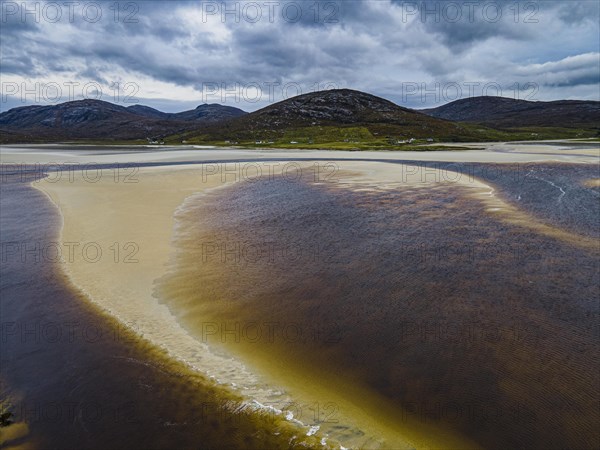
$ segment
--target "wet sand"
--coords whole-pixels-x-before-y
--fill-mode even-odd
[[[1,331],[1,357],[0,397],[12,413],[14,424],[0,430],[0,446],[9,449],[115,449],[214,448],[218,447],[258,449],[284,447],[304,448],[318,444],[317,438],[304,436],[300,430],[270,414],[258,414],[253,407],[244,407],[241,396],[188,368],[109,315],[105,314],[68,280],[51,250],[57,248],[61,222],[59,213],[42,193],[28,186],[36,177],[35,173],[13,175],[2,180],[0,224],[2,228],[2,249],[0,287],[3,296],[0,303]]]
[[[171,241],[175,225],[174,214],[187,197],[222,185],[220,177],[207,178],[203,183],[199,167],[180,170],[145,169],[133,183],[115,183],[111,177],[106,177],[93,184],[81,177],[71,182],[66,178],[56,182],[42,180],[33,186],[44,192],[59,209],[63,221],[60,240],[66,248],[71,242],[78,247],[70,259],[63,261],[62,265],[69,279],[94,303],[126,325],[193,368],[203,368],[207,375],[218,379],[233,373],[240,379],[231,379],[240,383],[250,376],[244,367],[212,354],[187,335],[163,305],[158,304],[153,295],[155,280],[163,275],[171,250]]]
[[[594,188],[599,188],[600,186],[600,178],[593,178],[595,179],[591,179],[584,181],[584,186]]]
[[[288,394],[286,380],[275,380],[258,367],[251,367],[256,362],[246,357],[243,363],[209,347],[188,334],[163,303],[159,304],[153,292],[156,280],[165,275],[167,262],[172,255],[171,243],[175,226],[174,213],[186,199],[196,201],[216,186],[222,189],[230,183],[222,183],[221,173],[203,180],[200,168],[187,166],[183,168],[143,168],[139,174],[139,183],[119,184],[108,178],[95,183],[78,180],[43,181],[35,186],[47,193],[60,210],[63,218],[61,241],[88,243],[92,241],[105,251],[118,242],[122,259],[130,256],[139,262],[119,264],[113,261],[114,253],[96,262],[86,261],[82,253],[76,252],[74,258],[64,264],[65,270],[72,282],[82,290],[93,302],[152,342],[195,369],[224,383],[238,387],[243,396],[264,404],[271,402],[280,405],[296,401],[293,388]],[[397,427],[397,423],[386,418],[381,408],[376,408],[376,398],[366,396],[367,401],[355,405],[345,400],[341,392],[328,392],[317,384],[307,390],[304,382],[302,395],[309,397],[304,403],[317,399],[322,403],[332,402],[340,406],[339,418],[369,436],[360,440],[363,444],[371,438],[376,445],[411,446],[472,446],[468,441],[445,429],[432,434],[426,425]],[[356,176],[356,183],[376,177],[396,179],[401,175],[395,167],[380,163],[370,163],[367,168],[358,163],[340,163],[340,168],[346,172],[344,178]],[[414,180],[406,179],[402,183],[426,188],[417,176],[413,175]],[[92,260],[95,256],[94,248],[90,247],[88,259]],[[336,437],[334,427],[328,431]],[[326,424],[321,424],[323,431],[327,429]],[[283,388],[284,394],[275,394]],[[361,398],[361,393],[357,393],[355,398]],[[313,164],[305,164],[308,170]],[[129,254],[139,249],[133,256]]]
[[[354,160],[426,161],[451,162],[512,163],[552,161],[576,163],[598,163],[600,156],[600,142],[559,141],[555,142],[477,143],[459,144],[474,150],[455,151],[356,151],[253,149],[246,149],[219,147],[210,148],[193,146],[140,146],[136,147],[120,146],[103,146],[36,145],[4,146],[0,150],[0,164],[47,164],[51,163],[106,164],[133,164],[183,162],[188,163],[233,160],[299,160],[308,159],[335,160],[339,159]]]

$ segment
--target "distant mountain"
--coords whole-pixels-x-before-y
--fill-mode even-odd
[[[171,114],[163,112],[153,108],[147,106],[141,105],[135,105],[127,107],[128,112],[141,116],[150,118],[167,119],[171,116]]]
[[[248,113],[238,108],[216,104],[203,104],[193,110],[172,114],[171,117],[176,120],[180,120],[191,121],[191,120],[207,122],[218,122],[242,116]]]
[[[217,105],[202,105],[194,110],[181,113],[165,113],[149,107],[140,105],[125,107],[102,101],[89,99],[47,106],[28,106],[15,108],[0,114],[0,142],[11,142],[76,139],[100,139],[121,140],[163,137],[193,130],[203,123],[215,123],[245,114],[241,109]]]
[[[587,128],[600,128],[600,102],[593,101],[566,100],[546,102],[535,102],[501,97],[483,96],[458,100],[436,108],[420,110],[424,113],[436,118],[456,121],[477,123],[496,128],[539,127]]]
[[[291,132],[310,133],[309,129],[328,127],[336,127],[341,129],[362,127],[375,135],[388,135],[396,137],[416,138],[443,137],[450,139],[454,136],[470,136],[470,131],[462,125],[434,118],[416,111],[402,107],[382,98],[358,91],[345,89],[314,92],[294,97],[274,104],[219,125],[203,127],[199,132],[207,139],[272,139]]]
[[[57,105],[45,106],[28,106],[15,108],[0,114],[0,126],[9,126],[21,129],[36,127],[59,128],[64,128],[75,127],[92,122],[99,122],[108,120],[116,117],[131,120],[137,117],[128,112],[126,108],[106,102],[94,100],[84,100],[69,102]]]
[[[192,110],[176,113],[167,113],[142,105],[125,107],[98,100],[81,100],[56,105],[18,107],[0,114],[0,143],[78,140],[126,140],[152,138],[168,138],[170,143],[185,140],[192,142],[269,142],[281,144],[324,144],[336,142],[355,148],[353,144],[368,143],[382,147],[401,144],[414,139],[454,142],[496,140],[540,138],[556,138],[559,134],[571,137],[594,136],[600,133],[600,102],[578,101],[534,102],[497,97],[479,97],[459,100],[437,108],[419,111],[404,108],[382,98],[354,90],[338,89],[305,94],[279,102],[249,114],[237,108],[215,104],[203,104]],[[529,130],[514,131],[524,127],[556,127],[533,133]]]
[[[177,113],[166,113],[147,106],[139,105],[131,106],[127,108],[128,111],[141,116],[152,118],[183,121],[189,121],[210,122],[212,123],[237,117],[247,114],[246,112],[238,108],[216,104],[202,104],[194,109]]]

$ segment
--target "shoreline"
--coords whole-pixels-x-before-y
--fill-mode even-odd
[[[69,336],[64,339],[38,335],[35,341],[27,340],[18,332],[7,340],[6,353],[10,360],[18,361],[21,349],[25,343],[25,358],[30,359],[31,343],[42,360],[23,364],[8,364],[2,382],[2,393],[9,402],[16,423],[0,430],[0,440],[10,448],[74,448],[86,433],[97,433],[105,427],[114,428],[114,434],[106,438],[100,431],[100,445],[106,448],[120,448],[130,438],[148,448],[160,441],[169,441],[178,446],[189,447],[202,440],[213,445],[227,442],[232,448],[251,441],[257,449],[257,436],[274,448],[291,441],[309,448],[319,448],[319,442],[315,436],[305,436],[301,429],[281,417],[258,410],[245,403],[239,394],[196,371],[118,320],[82,292],[57,260],[43,265],[43,276],[30,280],[31,290],[21,300],[29,306],[25,315],[8,303],[3,306],[4,315],[15,320],[18,330],[27,323],[55,324],[63,337],[63,325],[69,325]],[[62,214],[48,195],[26,182],[18,183],[38,201],[34,204],[46,214],[31,219],[31,226],[43,232],[35,241],[45,248],[55,247],[60,240]],[[103,414],[90,418],[84,415],[84,407],[70,401],[75,390],[80,404],[94,404]],[[53,405],[61,414],[44,421],[45,405]],[[75,352],[79,355],[65,366],[59,363]],[[227,433],[226,426],[236,425],[237,434]],[[51,291],[47,296],[39,292],[40,284]],[[13,298],[19,298],[14,291],[28,288],[17,287],[12,290]],[[94,336],[85,335],[87,329],[93,330]],[[37,303],[38,299],[47,300],[42,304]],[[281,433],[271,432],[277,427]],[[153,430],[143,430],[151,425]]]
[[[566,141],[550,141],[525,143],[511,142],[477,143],[465,144],[476,148],[484,147],[484,150],[404,151],[392,150],[380,151],[315,150],[309,149],[259,149],[224,147],[197,148],[193,146],[150,148],[114,147],[90,146],[93,148],[83,150],[78,145],[21,145],[17,146],[5,145],[0,151],[0,164],[38,164],[47,165],[75,163],[84,164],[125,164],[208,163],[265,160],[327,160],[334,161],[345,160],[352,161],[387,160],[401,162],[420,161],[442,162],[507,163],[549,162],[595,164],[600,163],[600,143],[588,142],[589,148],[583,149]]]
[[[91,264],[81,259],[61,265],[72,284],[82,291],[89,300],[112,317],[129,327],[138,335],[163,349],[172,357],[183,362],[192,369],[229,386],[263,407],[273,400],[273,385],[288,387],[285,379],[276,380],[260,371],[266,369],[259,364],[255,368],[250,361],[241,362],[193,338],[177,320],[166,305],[158,303],[153,291],[153,284],[165,272],[172,250],[171,246],[176,223],[176,212],[188,201],[197,201],[197,197],[233,183],[224,184],[217,179],[201,185],[198,174],[199,166],[191,165],[144,168],[140,173],[140,184],[126,185],[108,182],[91,184],[84,181],[54,183],[44,182],[31,185],[46,195],[58,209],[61,217],[60,242],[90,242],[89,235],[100,236],[99,243],[103,249],[108,249],[113,242],[125,243],[132,239],[142,246],[138,250],[153,248],[140,263],[124,266],[109,259]],[[393,183],[399,174],[399,166],[381,162],[348,162],[341,163],[342,169],[351,179],[344,188],[361,188],[361,185]],[[396,435],[395,442],[403,442],[406,446],[433,447],[454,442],[464,446],[467,441],[451,432],[448,436],[441,432],[435,437],[431,437],[432,426],[422,427],[404,422],[405,430],[390,432],[397,424],[389,417],[381,435]],[[335,379],[309,392],[302,392],[301,383],[289,383],[291,396],[276,389],[279,403],[291,402],[304,395],[319,398],[328,396],[344,406],[353,418],[361,414],[351,403],[344,403],[343,396],[335,395],[325,387],[335,385]],[[494,207],[521,214],[520,223],[531,228],[534,219],[491,194],[493,188],[478,180],[468,183],[463,180],[459,183],[473,188],[473,196]],[[386,420],[386,411],[375,412],[377,402],[366,400],[360,405],[371,404],[358,423],[365,424],[374,420],[367,428],[377,430]],[[148,207],[139,208],[140,198],[144,196],[153,210],[147,211]],[[351,387],[338,382],[338,388],[346,393]],[[429,183],[417,182],[417,186],[426,188]],[[370,411],[379,416],[377,420],[371,419]],[[354,398],[364,398],[358,389]],[[108,282],[103,285],[102,276],[106,277]]]
[[[241,362],[191,337],[171,313],[166,306],[157,302],[153,294],[153,282],[163,274],[170,255],[172,234],[175,224],[174,213],[188,198],[198,196],[210,189],[222,187],[217,181],[201,186],[198,179],[198,167],[185,167],[144,169],[139,176],[146,181],[130,186],[116,184],[110,181],[92,184],[83,181],[51,183],[46,181],[33,184],[34,188],[44,192],[59,210],[62,220],[60,239],[61,243],[94,241],[103,249],[107,249],[115,242],[122,244],[130,239],[137,241],[140,251],[140,262],[126,266],[114,262],[111,256],[92,264],[79,258],[61,264],[70,281],[94,304],[109,315],[130,328],[138,335],[163,349],[172,357],[185,363],[192,369],[234,389],[252,402],[265,405],[269,403],[286,404],[296,401],[296,397],[280,390],[279,385],[286,387],[285,380],[278,380],[273,390],[271,377],[260,374],[261,368],[254,369],[249,361]],[[407,447],[428,447],[442,444],[439,440],[459,442],[464,446],[467,441],[446,430],[435,437],[427,435],[415,436],[408,425],[401,431],[393,429],[395,424],[390,422],[380,431],[381,424],[363,413],[362,420],[374,436],[385,436],[384,441]],[[143,201],[139,196],[146,195],[147,205],[153,205],[152,211],[134,206]],[[328,395],[342,405],[345,401],[342,395]],[[356,414],[362,409],[346,403]],[[327,390],[313,389],[321,395],[327,395]],[[152,218],[161,224],[148,226]],[[385,421],[383,413],[373,412]],[[176,189],[176,193],[168,192],[169,186]],[[476,447],[472,443],[466,447]]]

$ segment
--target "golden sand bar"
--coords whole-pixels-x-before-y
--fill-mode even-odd
[[[379,407],[377,399],[339,380],[337,391],[330,384],[303,386],[302,380],[274,379],[267,368],[254,366],[250,360],[239,361],[221,349],[216,350],[190,336],[165,305],[159,303],[154,294],[155,281],[165,274],[173,251],[171,242],[176,224],[175,214],[188,198],[199,202],[203,194],[238,181],[243,182],[243,177],[230,177],[224,180],[221,173],[207,174],[200,165],[142,168],[135,178],[136,182],[115,181],[112,171],[99,178],[62,177],[58,180],[48,179],[32,184],[47,194],[60,211],[63,222],[59,245],[64,269],[72,282],[95,304],[148,340],[191,367],[237,390],[249,401],[264,405],[269,402],[310,402],[315,400],[333,402],[339,406],[340,423],[348,423],[365,435],[366,447],[423,448],[475,448],[476,444],[448,430],[406,420],[397,421],[389,412]],[[454,176],[438,171],[424,180],[421,172],[413,167],[374,162],[338,162],[337,182],[351,189],[370,189],[375,185],[379,188],[400,189],[405,186],[426,188],[434,183],[456,184],[472,189],[473,194],[496,208],[516,209],[495,198],[490,187],[467,176]],[[297,163],[307,170],[313,163]],[[323,425],[320,431],[325,435],[331,431]]]
[[[204,192],[231,184],[234,180],[223,181],[220,173],[204,177],[200,166],[144,168],[137,174],[137,183],[116,182],[111,172],[94,182],[80,176],[62,177],[56,182],[49,178],[32,184],[46,194],[60,210],[63,222],[59,245],[62,250],[62,266],[72,282],[95,304],[151,342],[165,349],[170,355],[222,383],[233,387],[249,400],[264,404],[277,400],[279,404],[305,400],[303,396],[334,402],[340,407],[340,422],[348,422],[370,439],[374,447],[418,448],[441,447],[475,448],[475,444],[447,430],[437,430],[407,421],[396,423],[367,396],[363,402],[360,393],[346,399],[348,392],[331,392],[320,386],[302,387],[293,382],[289,388],[285,380],[273,380],[259,367],[252,367],[252,361],[239,361],[196,340],[184,330],[166,306],[159,303],[153,294],[155,280],[164,275],[172,252],[171,241],[176,224],[175,215],[179,206],[193,196],[195,202]],[[368,170],[363,169],[364,163],[342,163],[338,165],[344,173],[344,180],[352,173],[358,185],[371,179],[397,181],[401,174],[398,167],[383,163],[368,163]],[[408,185],[424,185],[416,175],[402,181]],[[307,169],[313,163],[301,163]],[[328,433],[323,426],[321,432]]]

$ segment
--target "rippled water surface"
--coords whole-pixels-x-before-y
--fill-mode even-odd
[[[234,185],[192,197],[177,211],[171,262],[166,275],[156,282],[156,295],[196,339],[234,356],[254,370],[269,375],[272,389],[287,389],[299,402],[285,409],[297,418],[351,447],[378,448],[386,441],[363,431],[360,413],[400,433],[421,427],[424,433],[457,433],[486,448],[599,448],[600,355],[598,349],[600,190],[588,180],[597,178],[597,166],[554,164],[499,165],[434,163],[435,168],[447,167],[490,184],[492,193],[511,207],[493,209],[474,186],[446,183],[381,185],[346,182],[317,184],[310,177],[294,180],[278,177]],[[3,175],[0,216],[2,252],[0,288],[1,350],[0,398],[10,400],[15,420],[22,425],[9,444],[48,448],[282,448],[298,445],[297,429],[262,411],[240,408],[244,386],[234,386],[233,392],[190,371],[93,307],[48,258],[35,259],[36,247],[56,241],[61,220],[54,206],[28,183],[35,177]],[[16,245],[33,249],[23,257],[8,250]]]
[[[582,247],[537,232],[534,225],[540,216],[558,224],[553,195],[548,196],[544,213],[542,201],[529,208],[532,226],[518,226],[503,218],[504,211],[492,211],[474,196],[471,188],[436,182],[433,186],[359,189],[333,184],[317,185],[308,180],[291,181],[277,178],[225,188],[191,202],[178,214],[177,251],[170,274],[161,281],[160,297],[198,339],[225,347],[247,361],[256,361],[281,377],[297,375],[308,391],[323,383],[331,390],[348,388],[335,383],[351,383],[356,404],[373,396],[384,400],[399,426],[412,420],[457,429],[487,448],[592,448],[598,445],[598,315],[599,281],[598,246]],[[589,211],[581,211],[578,224],[592,234]],[[520,192],[529,199],[535,184],[521,185]],[[507,180],[501,194],[509,198],[517,180],[511,185]],[[561,177],[568,177],[568,169],[559,170]]]

